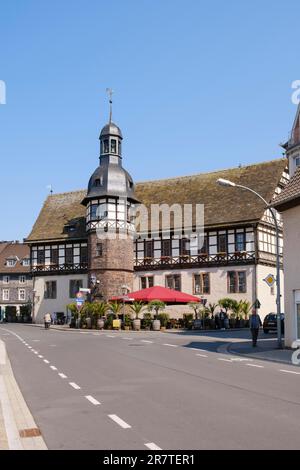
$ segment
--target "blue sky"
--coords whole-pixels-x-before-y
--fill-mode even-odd
[[[21,239],[27,236],[48,192],[47,185],[52,184],[56,193],[85,188],[90,175],[98,163],[99,145],[98,136],[109,115],[105,87],[114,88],[114,120],[121,126],[124,136],[124,165],[136,181],[190,174],[273,159],[281,156],[280,142],[287,138],[297,108],[291,101],[291,83],[300,78],[299,61],[299,27],[300,5],[297,0],[233,0],[212,2],[196,0],[2,0],[0,10],[0,79],[6,82],[7,104],[0,106],[0,147],[1,165],[0,206],[1,226],[0,239]]]

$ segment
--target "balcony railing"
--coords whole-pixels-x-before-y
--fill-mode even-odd
[[[220,253],[213,255],[202,254],[198,255],[165,256],[158,258],[150,258],[136,259],[135,264],[135,270],[174,268],[184,268],[200,266],[217,266],[235,264],[252,264],[255,260],[255,251],[251,252],[237,252],[230,254],[224,253]]]
[[[87,271],[88,267],[88,263],[79,263],[77,264],[72,264],[50,265],[40,265],[32,266],[32,272],[35,273],[41,273],[39,274],[46,273],[74,273],[78,272]]]

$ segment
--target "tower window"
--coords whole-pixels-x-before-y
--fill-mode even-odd
[[[117,141],[114,139],[112,139],[111,142],[111,153],[116,154],[117,152]]]
[[[298,167],[300,166],[300,155],[297,155],[295,158],[295,166]]]
[[[102,257],[103,255],[103,244],[101,243],[97,243],[96,248],[96,256],[98,257]]]
[[[107,139],[105,139],[103,143],[103,148],[104,146],[103,150],[103,153],[109,153],[109,140]]]
[[[122,147],[121,140],[119,140],[118,143],[118,154],[121,155],[121,149],[122,151],[121,145]]]

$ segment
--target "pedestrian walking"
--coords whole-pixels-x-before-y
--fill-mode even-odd
[[[46,313],[44,316],[44,319],[45,329],[49,329],[51,324],[51,317],[50,313]]]
[[[262,324],[260,317],[257,313],[256,309],[254,309],[251,316],[250,317],[249,321],[249,325],[252,337],[252,346],[256,348],[258,336],[259,332],[259,328],[263,325]]]

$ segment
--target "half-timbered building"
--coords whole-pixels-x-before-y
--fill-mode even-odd
[[[100,136],[100,164],[92,176],[87,190],[49,195],[27,241],[30,246],[35,295],[34,313],[38,321],[46,311],[65,312],[67,304],[74,300],[80,287],[91,288],[97,297],[107,299],[115,295],[122,295],[125,285],[129,291],[157,285],[161,285],[206,298],[208,302],[216,303],[222,297],[260,301],[262,316],[276,309],[276,294],[263,280],[269,273],[275,274],[275,233],[272,218],[260,200],[247,192],[235,188],[225,189],[216,184],[217,179],[224,178],[254,189],[270,202],[280,193],[288,180],[287,161],[283,158],[261,163],[213,172],[134,184],[129,174],[123,169],[121,149],[122,134],[119,128],[110,121],[103,129]],[[132,233],[134,229],[131,211],[138,201],[150,210],[153,204],[204,205],[204,237],[200,246],[173,228],[171,218],[168,233],[160,227],[155,234],[136,233],[135,237],[117,237],[114,241],[97,237],[97,228],[115,228],[118,233]],[[181,315],[186,307],[177,308],[171,314]]]

